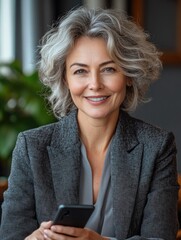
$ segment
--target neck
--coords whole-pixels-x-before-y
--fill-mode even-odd
[[[82,141],[88,150],[89,149],[94,149],[98,151],[98,152],[102,152],[106,151],[109,144],[114,134],[116,128],[117,122],[119,116],[119,112],[115,112],[115,114],[111,115],[111,117],[107,119],[95,119],[87,117],[86,115],[79,112],[78,113],[78,120],[80,132],[80,136]]]

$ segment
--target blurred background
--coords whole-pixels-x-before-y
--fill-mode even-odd
[[[50,28],[54,22],[69,10],[84,5],[90,8],[97,8],[97,7],[121,9],[126,12],[139,24],[144,27],[145,31],[150,33],[151,39],[163,53],[163,70],[159,80],[153,84],[148,94],[152,101],[139,107],[133,115],[146,121],[171,131],[175,134],[178,151],[178,170],[181,174],[181,0],[87,0],[0,0],[0,176],[8,177],[10,167],[12,150],[14,147],[17,135],[20,131],[56,121],[49,110],[46,100],[44,100],[44,93],[48,90],[43,88],[39,82],[38,75],[36,71],[36,63],[38,59],[38,46],[41,38]]]

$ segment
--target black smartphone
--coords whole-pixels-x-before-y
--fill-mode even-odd
[[[57,213],[53,222],[53,225],[60,225],[76,227],[83,228],[86,224],[94,209],[94,206],[92,205],[60,205],[58,209]]]

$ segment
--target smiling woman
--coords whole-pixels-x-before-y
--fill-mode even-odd
[[[104,121],[108,118],[113,118],[118,117],[120,105],[121,105],[125,98],[126,93],[126,89],[128,78],[125,77],[122,70],[119,65],[114,62],[111,58],[107,50],[106,42],[102,38],[97,38],[81,37],[76,41],[75,45],[68,55],[66,61],[66,70],[65,79],[67,84],[73,101],[75,105],[79,110],[78,115],[79,120],[81,123],[82,115],[87,115],[86,118],[104,119]],[[83,118],[85,121],[85,116]]]
[[[154,45],[148,41],[144,31],[131,21],[121,12],[109,9],[90,10],[85,8],[80,8],[70,12],[62,19],[44,36],[40,50],[39,70],[42,83],[50,88],[49,100],[55,115],[59,120],[58,122],[20,133],[13,154],[12,167],[7,190],[4,197],[2,220],[0,231],[1,240],[31,240],[36,239],[40,240],[81,239],[90,240],[94,239],[105,240],[132,239],[136,240],[147,239],[160,240],[158,239],[172,240],[176,238],[177,228],[177,198],[178,190],[176,160],[176,148],[173,134],[152,125],[131,117],[128,112],[135,109],[140,102],[144,102],[146,91],[152,82],[158,78],[161,67],[158,51]],[[94,211],[83,229],[72,226],[54,225],[53,220],[59,204],[94,205]]]
[[[154,45],[147,41],[147,35],[134,23],[128,20],[126,16],[122,12],[111,10],[105,10],[105,14],[100,13],[97,17],[98,10],[92,10],[88,13],[83,14],[78,12],[83,10],[75,11],[69,13],[71,17],[60,23],[60,25],[50,30],[42,39],[42,47],[40,52],[42,57],[42,59],[39,64],[39,68],[41,76],[41,80],[52,89],[52,93],[49,97],[51,103],[55,114],[58,118],[67,114],[72,109],[76,107],[72,100],[69,91],[66,86],[64,81],[65,67],[65,60],[78,38],[82,36],[86,36],[92,38],[100,38],[105,42],[109,56],[122,70],[125,76],[135,79],[127,90],[126,98],[122,107],[127,111],[134,111],[139,103],[145,101],[145,94],[152,81],[158,78],[160,72],[161,64],[158,51]],[[114,17],[107,20],[107,11],[114,12]],[[54,91],[53,89],[59,89],[59,91]],[[51,81],[47,80],[51,77]],[[60,81],[60,76],[63,81]]]

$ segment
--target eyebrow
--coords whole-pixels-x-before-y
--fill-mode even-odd
[[[88,65],[81,63],[74,63],[70,65],[70,69],[73,65],[74,66],[87,67]],[[101,67],[108,64],[112,63],[116,63],[114,61],[110,60],[111,61],[107,61],[100,64],[100,68]]]

